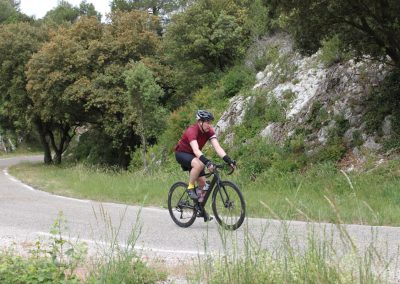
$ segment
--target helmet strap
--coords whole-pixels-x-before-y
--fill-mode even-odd
[[[200,120],[201,124],[200,125],[201,131],[204,133],[205,132],[203,127],[204,121],[202,120]]]

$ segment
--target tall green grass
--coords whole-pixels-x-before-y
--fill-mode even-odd
[[[104,227],[104,234],[101,242],[97,242],[93,248],[94,254],[88,254],[89,245],[78,240],[73,240],[68,235],[67,221],[61,211],[50,231],[51,237],[47,240],[37,240],[34,247],[27,254],[10,247],[0,252],[0,283],[99,283],[159,283],[165,281],[167,276],[165,271],[153,268],[142,261],[141,256],[134,248],[140,233],[139,213],[136,221],[126,241],[121,243],[120,233],[121,225],[125,215],[121,216],[118,224],[113,224],[110,217],[102,206],[95,214],[98,226]]]
[[[260,235],[253,232],[254,228],[247,223],[243,231],[244,236],[237,232],[226,231],[220,228],[219,235],[223,250],[218,256],[207,250],[207,240],[205,240],[205,256],[199,256],[197,263],[193,266],[197,269],[187,275],[189,283],[308,283],[391,283],[397,279],[400,267],[398,251],[389,251],[379,237],[379,233],[371,228],[371,241],[366,244],[360,244],[352,238],[345,225],[341,222],[342,217],[333,201],[326,199],[332,205],[330,210],[335,212],[336,219],[333,224],[320,224],[311,222],[300,235],[293,232],[290,222],[281,221],[273,226],[265,225],[262,229]],[[268,211],[279,220],[283,218],[278,214],[261,201],[260,210]]]
[[[400,225],[400,190],[400,161],[392,160],[381,165],[362,172],[346,173],[339,170],[331,163],[317,164],[303,172],[287,172],[283,173],[272,169],[260,175],[255,181],[247,180],[241,177],[239,168],[232,176],[223,176],[223,179],[230,179],[237,183],[244,194],[247,206],[248,216],[274,218],[268,211],[259,210],[259,200],[264,202],[284,219],[325,221],[333,223],[336,219],[335,212],[329,209],[327,198],[335,203],[345,223],[352,223],[378,225]],[[145,175],[141,172],[134,173],[93,168],[87,167],[80,164],[63,166],[48,166],[37,164],[21,164],[10,169],[10,173],[36,188],[58,194],[102,201],[111,201],[129,204],[143,204],[144,199],[144,206],[153,206],[166,207],[168,190],[173,183],[179,180],[187,181],[188,176],[178,168],[173,172],[160,171]]]
[[[381,254],[376,251],[376,244],[372,244],[364,251],[350,245],[351,240],[343,241],[341,249],[326,232],[322,237],[311,228],[307,231],[308,236],[304,243],[295,240],[283,223],[281,232],[276,232],[283,238],[270,248],[264,248],[247,232],[244,251],[238,251],[236,238],[231,236],[225,236],[221,232],[221,241],[226,242],[232,242],[222,255],[216,257],[209,254],[205,257],[198,259],[196,271],[187,277],[190,283],[322,283],[388,283],[395,278],[389,274],[387,269],[390,264],[390,260],[383,258]]]

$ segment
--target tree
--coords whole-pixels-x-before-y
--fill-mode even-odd
[[[46,13],[44,20],[49,23],[53,23],[59,25],[67,23],[71,24],[77,21],[81,16],[96,17],[100,22],[101,18],[101,13],[97,12],[93,4],[88,2],[84,0],[79,4],[79,7],[74,6],[66,1],[60,1],[58,6]]]
[[[21,1],[15,0],[0,0],[0,24],[3,23],[10,23],[17,22],[20,20],[29,20],[30,18],[25,15],[21,14],[19,10],[20,2]]]
[[[102,36],[102,24],[94,18],[83,17],[70,28],[60,28],[56,34],[34,55],[28,63],[26,72],[28,81],[27,88],[32,104],[30,115],[43,123],[37,127],[42,139],[49,142],[55,155],[54,163],[61,163],[62,154],[67,148],[75,132],[75,128],[88,121],[94,120],[95,115],[87,104],[93,94],[91,83],[92,71],[96,69],[96,62],[91,59],[99,53],[99,42]]]
[[[138,62],[130,69],[125,72],[125,81],[127,88],[127,93],[135,122],[134,125],[135,130],[141,138],[143,163],[145,169],[147,170],[147,162],[146,157],[147,147],[147,142],[150,137],[156,137],[160,134],[164,124],[163,122],[166,116],[166,112],[159,102],[163,94],[162,89],[156,83],[152,73],[142,62]]]
[[[168,13],[178,9],[178,8],[183,6],[189,1],[185,0],[112,0],[110,5],[111,7],[111,11],[122,11],[129,12],[135,10],[143,10],[148,11],[149,7],[154,15],[158,15],[161,13],[159,12]]]
[[[80,3],[79,8],[79,13],[81,16],[96,17],[100,22],[101,20],[101,13],[97,12],[94,5],[91,3],[87,3],[86,0],[84,0]]]
[[[357,51],[359,55],[363,55],[367,54],[379,58],[389,56],[395,66],[400,67],[400,24],[399,20],[400,8],[400,2],[397,0],[359,0],[355,1],[339,0],[313,0],[299,1],[289,0],[277,1],[272,0],[268,2],[275,2],[277,8],[280,12],[281,18],[286,18],[287,26],[294,36],[297,44],[304,53],[314,53],[321,45],[322,40],[337,35],[344,44],[345,48]]]
[[[54,23],[57,25],[60,25],[66,23],[70,23],[70,24],[76,21],[79,17],[80,13],[79,8],[75,7],[66,1],[60,1],[58,6],[51,10],[47,12],[43,19],[47,22]]]
[[[184,11],[172,17],[171,21],[167,27],[164,37],[165,52],[167,59],[175,71],[176,83],[178,89],[177,94],[181,102],[183,98],[188,98],[205,83],[210,83],[213,78],[230,67],[243,56],[250,41],[250,33],[243,28],[246,13],[246,9],[239,6],[232,0],[200,0],[195,2]]]
[[[42,133],[49,142],[55,155],[54,162],[60,163],[62,154],[67,148],[77,126],[86,125],[100,134],[104,133],[108,140],[112,140],[114,149],[119,149],[121,165],[127,167],[130,149],[139,144],[132,127],[133,122],[126,119],[128,104],[128,98],[123,95],[126,91],[123,73],[129,68],[129,60],[139,60],[144,57],[153,55],[158,51],[159,39],[152,27],[157,18],[148,17],[148,13],[135,11],[130,13],[117,12],[112,14],[110,23],[103,24],[94,18],[82,17],[70,26],[62,26],[53,36],[30,60],[27,67],[28,84],[27,89],[33,103],[32,112],[44,122]]]
[[[44,27],[40,28],[23,22],[12,24],[0,25],[0,126],[4,129],[23,135],[27,134],[34,128],[35,124],[40,124],[41,122],[28,115],[28,110],[34,105],[28,94],[26,88],[27,80],[25,72],[25,66],[35,52],[39,50],[40,48],[48,38],[48,31]],[[46,141],[42,141],[46,153],[45,160],[51,159],[50,150],[46,145]]]

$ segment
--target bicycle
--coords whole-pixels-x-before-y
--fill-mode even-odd
[[[200,204],[204,208],[209,197],[212,193],[212,209],[216,220],[223,228],[230,230],[236,230],[241,226],[245,218],[245,201],[241,192],[237,185],[230,181],[221,181],[219,170],[224,169],[224,165],[215,165],[214,171],[206,174],[206,178],[213,177],[209,184],[209,188],[206,192],[204,199]],[[173,184],[168,193],[168,208],[171,218],[178,226],[186,228],[192,225],[202,212],[199,202],[191,199],[187,193],[187,183],[179,181]],[[234,167],[228,174],[228,175],[232,174],[234,170]]]

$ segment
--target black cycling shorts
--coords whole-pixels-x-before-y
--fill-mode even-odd
[[[189,171],[193,168],[191,166],[191,162],[195,157],[196,156],[190,153],[182,152],[175,152],[176,161],[179,163],[184,171]],[[199,177],[206,175],[205,174],[204,168],[200,173]]]

